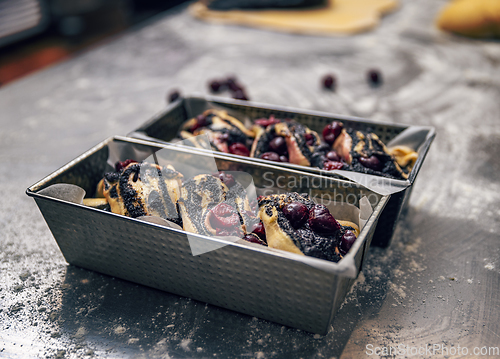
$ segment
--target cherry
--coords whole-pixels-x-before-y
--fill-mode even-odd
[[[333,121],[332,123],[325,126],[322,133],[323,137],[325,141],[326,142],[331,145],[335,142],[335,139],[339,136],[341,132],[343,127],[342,123],[341,123],[337,121]]]
[[[175,101],[181,97],[179,90],[172,90],[168,95],[168,102],[171,103]]]
[[[347,253],[355,242],[356,238],[355,234],[350,230],[346,230],[344,234],[341,239],[340,246],[340,251],[343,255]]]
[[[334,170],[338,170],[342,169],[344,165],[343,163],[338,161],[334,161],[326,160],[323,164],[323,170],[328,170],[326,171]]]
[[[307,206],[299,202],[293,202],[288,204],[283,207],[283,212],[285,216],[290,222],[292,226],[296,229],[301,227],[308,219],[309,213]]]
[[[381,85],[382,83],[382,76],[381,72],[377,69],[370,69],[367,73],[367,79],[369,83],[372,87],[376,87]]]
[[[260,155],[261,160],[262,159],[276,162],[280,162],[280,158],[278,154],[275,152],[266,152]]]
[[[252,233],[256,234],[262,241],[267,242],[267,240],[264,226],[262,222],[263,221],[260,221],[255,228]]]
[[[310,133],[306,133],[305,136],[305,138],[307,145],[312,146],[314,145],[316,139],[314,135]]]
[[[254,123],[265,128],[266,128],[270,125],[279,123],[282,121],[278,119],[277,119],[272,115],[268,118],[263,118],[255,120]]]
[[[332,150],[328,152],[327,151],[326,158],[331,161],[335,161],[340,162],[341,160],[340,156],[338,156],[337,152],[333,150]]]
[[[232,96],[234,99],[245,100],[249,100],[248,96],[246,94],[243,89],[239,89],[235,91],[234,91],[232,95]]]
[[[228,77],[226,80],[225,84],[231,91],[235,92],[239,90],[243,90],[243,87],[239,84],[238,83],[236,77]]]
[[[326,75],[322,78],[322,83],[324,88],[327,89],[334,91],[336,87],[336,79],[334,75],[330,74]]]
[[[195,131],[199,128],[209,125],[206,116],[205,116],[201,114],[196,117],[196,122],[190,129],[190,131],[193,133]]]
[[[309,218],[308,222],[311,229],[318,233],[330,233],[332,234],[341,229],[340,225],[331,214],[328,209],[328,208],[323,205],[315,204],[309,212]]]
[[[248,157],[250,154],[250,152],[244,144],[240,143],[234,143],[230,145],[229,150],[230,153],[234,154]]]
[[[209,214],[210,218],[210,223],[216,230],[219,228],[225,230],[229,232],[233,232],[239,228],[240,224],[239,216],[235,209],[231,206],[225,203],[221,203],[211,209]],[[231,231],[229,231],[230,229],[235,229]]]
[[[280,155],[282,156],[279,156],[279,161],[284,163],[288,163],[289,161],[288,157],[284,155]]]
[[[280,155],[284,155],[287,151],[287,147],[286,142],[284,138],[280,136],[278,136],[274,138],[269,142],[269,146],[272,151],[277,153]]]
[[[382,165],[381,161],[375,156],[373,155],[369,157],[361,157],[359,158],[359,162],[365,167],[369,168],[376,171],[381,171],[382,169]]]
[[[118,172],[120,172],[126,167],[130,164],[133,163],[137,163],[137,161],[130,159],[128,159],[124,161],[117,161],[115,164],[115,170]]]
[[[257,235],[253,234],[247,234],[242,238],[245,240],[252,243],[256,243],[262,245],[267,245],[264,241],[260,239]]]
[[[226,186],[231,187],[236,184],[236,182],[233,176],[222,171],[219,172],[211,175],[213,176],[220,179]]]
[[[209,84],[209,86],[211,90],[213,93],[217,93],[222,90],[222,84],[217,80],[212,80]]]

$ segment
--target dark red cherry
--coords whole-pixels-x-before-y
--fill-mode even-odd
[[[229,230],[234,230],[238,229],[240,225],[239,216],[235,208],[225,203],[221,203],[216,206],[210,210],[210,223],[214,229],[219,228]]]
[[[247,234],[242,238],[245,240],[252,243],[256,243],[258,244],[267,246],[267,243],[266,243],[260,239],[257,235],[253,234]]]
[[[343,163],[338,161],[334,161],[326,160],[323,164],[323,170],[329,171],[334,170],[338,170],[342,169],[344,165]]]
[[[283,212],[285,216],[290,222],[293,227],[297,229],[301,227],[308,219],[309,213],[307,206],[302,203],[298,202],[293,202],[288,204],[283,207]]]
[[[307,145],[312,146],[315,144],[316,140],[315,136],[314,135],[310,133],[306,133],[305,136],[305,138]]]
[[[282,121],[278,119],[277,119],[272,115],[271,114],[269,118],[263,118],[257,119],[253,122],[256,124],[265,128],[273,124],[279,123]]]
[[[376,171],[381,171],[382,169],[382,165],[381,161],[375,156],[373,155],[369,157],[361,157],[359,158],[359,162],[365,167],[369,168]]]
[[[263,221],[260,221],[255,228],[252,233],[256,234],[260,239],[266,242],[267,242],[266,234],[265,232],[265,228],[262,222]]]
[[[335,142],[335,139],[339,136],[341,132],[343,127],[342,123],[341,123],[337,121],[333,121],[332,123],[325,126],[322,133],[323,137],[325,141],[326,142],[331,145]]]
[[[243,88],[238,82],[236,78],[237,77],[228,77],[226,80],[225,84],[229,89],[231,91],[235,92],[239,90],[243,90]]]
[[[327,89],[334,91],[336,87],[336,80],[335,76],[331,74],[326,74],[322,79],[322,83],[324,88]]]
[[[328,209],[328,208],[323,205],[315,204],[309,212],[309,218],[308,222],[311,229],[317,233],[332,234],[339,230],[341,228],[340,225],[331,214]]]
[[[344,234],[341,239],[340,246],[340,251],[343,255],[347,253],[355,242],[356,238],[355,233],[350,230],[346,230]]]
[[[211,92],[216,93],[220,92],[222,90],[222,86],[220,82],[217,80],[212,80],[209,84],[209,85]]]
[[[367,80],[369,84],[373,87],[376,87],[381,85],[383,81],[381,72],[377,69],[369,69],[367,73]]]
[[[115,163],[115,170],[118,172],[120,172],[126,167],[130,164],[133,163],[137,163],[137,161],[130,159],[128,159],[124,161],[119,161]]]
[[[168,102],[171,103],[175,101],[181,97],[179,90],[172,90],[168,95]]]
[[[219,172],[214,174],[211,174],[215,177],[219,178],[226,186],[231,187],[236,184],[236,182],[233,176],[222,171]]]
[[[333,161],[337,161],[337,162],[341,161],[340,155],[339,157],[337,153],[337,152],[333,150],[332,150],[328,152],[327,151],[326,157],[328,160]]]
[[[250,152],[244,144],[240,143],[234,143],[230,145],[229,150],[230,153],[234,154],[248,157],[250,154]]]
[[[234,91],[232,95],[232,98],[242,100],[250,100],[244,91],[245,90],[240,89],[235,91]]]
[[[283,155],[279,156],[279,161],[284,163],[288,163],[289,161],[288,157]]]
[[[287,147],[286,142],[284,138],[280,136],[278,136],[274,138],[269,142],[269,147],[272,151],[277,153],[281,155],[284,155],[287,151]]]
[[[262,159],[271,161],[280,162],[280,158],[278,154],[274,152],[266,152],[260,155],[261,160]]]

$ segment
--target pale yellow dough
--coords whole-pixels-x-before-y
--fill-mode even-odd
[[[219,11],[209,10],[205,4],[201,1],[195,3],[190,6],[190,11],[193,16],[204,20],[221,23],[243,25],[253,27],[263,28],[294,33],[313,34],[354,34],[374,28],[379,22],[380,17],[384,14],[393,10],[398,6],[398,0],[329,0],[328,5],[322,8],[307,10],[241,10]]]
[[[436,20],[437,26],[443,30],[467,36],[481,38],[500,37],[500,0],[455,0],[447,4],[439,14]]]

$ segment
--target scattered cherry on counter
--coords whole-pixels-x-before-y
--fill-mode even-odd
[[[335,91],[336,87],[336,78],[335,76],[331,74],[326,74],[322,79],[322,84],[323,88],[333,91]]]
[[[177,100],[181,97],[180,91],[178,90],[173,90],[171,91],[170,91],[167,97],[168,103],[171,103]]]
[[[369,84],[373,87],[377,87],[381,85],[383,81],[382,79],[382,75],[379,69],[369,69],[367,73],[367,80]]]

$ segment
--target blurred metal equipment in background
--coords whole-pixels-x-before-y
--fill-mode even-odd
[[[44,0],[0,0],[0,47],[20,40],[33,35],[43,32],[49,24],[50,17],[47,5]]]

